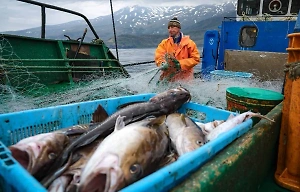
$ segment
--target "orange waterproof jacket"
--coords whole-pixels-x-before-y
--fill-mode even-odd
[[[190,80],[194,78],[193,73],[193,67],[199,63],[200,61],[200,55],[197,48],[196,44],[188,37],[190,36],[184,36],[181,33],[182,37],[182,38],[179,44],[175,44],[172,37],[162,40],[162,41],[158,46],[155,52],[155,62],[157,66],[158,66],[162,65],[160,64],[167,61],[166,60],[165,55],[168,54],[176,58],[179,62],[181,67],[181,71],[175,71],[177,70],[173,68],[169,68],[168,70],[162,72],[160,80],[167,78],[169,81],[186,80]],[[170,64],[168,61],[167,62]]]

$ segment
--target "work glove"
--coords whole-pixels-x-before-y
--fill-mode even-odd
[[[162,63],[161,64],[160,69],[164,71],[168,69],[169,68],[169,64],[164,62]]]
[[[171,58],[171,59],[174,64],[175,69],[180,70],[178,69],[182,69],[181,68],[180,64],[178,60],[174,58]]]

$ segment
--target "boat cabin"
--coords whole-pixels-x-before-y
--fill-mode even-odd
[[[276,16],[294,16],[296,17],[300,8],[300,1],[294,0],[239,0],[237,6],[237,18],[242,19],[246,16],[256,17],[257,16],[268,16],[272,18],[274,20],[278,20],[283,19]]]
[[[211,30],[206,32],[204,38],[202,65],[201,75],[208,75],[211,71],[218,70],[240,71],[254,73],[254,75],[264,80],[277,79],[283,80],[284,74],[281,68],[287,59],[288,34],[292,33],[294,29],[300,7],[300,1],[292,0],[238,0],[236,12],[236,17],[225,17],[218,30]]]

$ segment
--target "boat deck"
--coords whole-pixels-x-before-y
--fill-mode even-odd
[[[278,185],[275,181],[274,177],[275,169],[272,169],[272,171],[270,171],[268,175],[265,179],[260,187],[259,186],[258,192],[289,192],[291,191]]]

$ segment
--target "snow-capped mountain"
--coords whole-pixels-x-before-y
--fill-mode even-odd
[[[115,18],[116,26],[120,26],[120,28],[125,28],[130,27],[133,34],[141,32],[147,34],[156,34],[165,33],[168,21],[174,17],[176,17],[180,20],[183,30],[186,28],[199,22],[219,15],[225,13],[225,12],[234,10],[236,5],[236,4],[231,2],[220,5],[201,5],[194,7],[188,6],[182,7],[178,6],[168,7],[151,7],[153,8],[137,6],[128,7],[121,10],[115,14]],[[152,29],[150,30],[145,30],[141,31],[141,29]]]
[[[236,1],[230,1],[225,3],[217,5],[182,6],[160,7],[148,7],[138,6],[126,7],[115,12],[114,13],[114,18],[115,28],[117,36],[127,35],[132,36],[155,35],[160,37],[167,34],[167,24],[169,20],[176,16],[180,20],[183,33],[188,33],[201,27],[206,21],[210,23],[204,25],[208,29],[217,29],[216,22],[219,26],[224,16],[235,16]],[[81,37],[85,27],[88,28],[88,32],[84,41],[89,41],[94,38],[95,38],[90,29],[87,26],[84,20],[79,20],[57,25],[46,25],[46,38],[65,39],[64,35],[67,35],[74,39]],[[101,16],[94,19],[89,19],[93,26],[99,37],[105,41],[109,41],[109,39],[113,39],[113,24],[111,15]],[[35,37],[40,37],[40,27],[19,31],[10,32],[8,33]],[[215,21],[211,21],[215,19]]]

